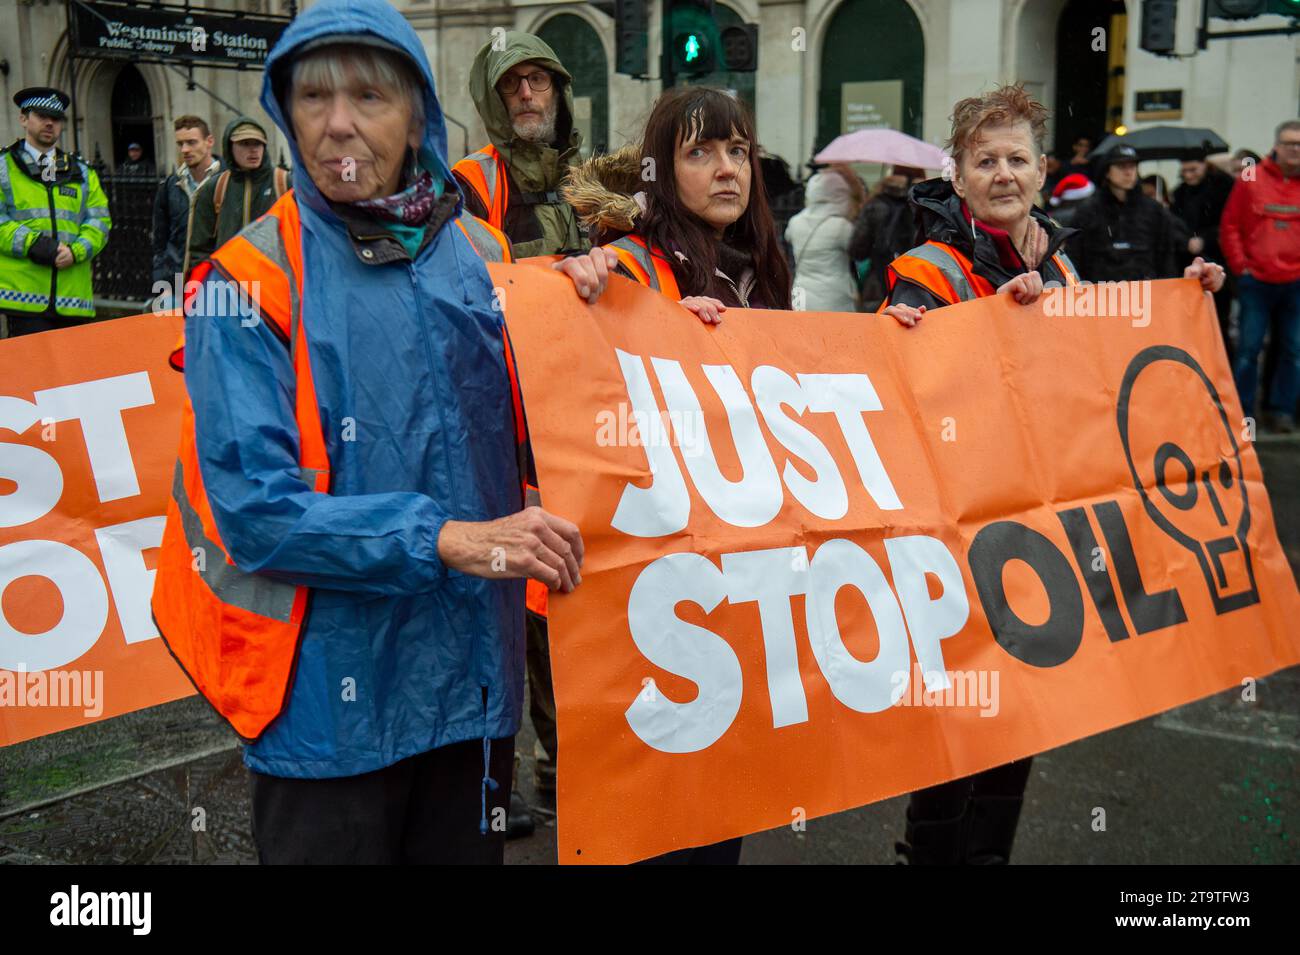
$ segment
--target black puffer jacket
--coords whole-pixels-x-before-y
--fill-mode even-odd
[[[962,212],[962,200],[955,193],[950,182],[936,178],[915,184],[909,193],[924,241],[936,241],[951,245],[971,260],[974,273],[985,279],[997,288],[1026,271],[1023,267],[1013,271],[1002,264],[995,241],[985,232],[976,228],[975,237]],[[1052,259],[1075,231],[1060,226],[1035,207],[1030,214],[1048,236],[1047,250],[1037,270],[1045,283],[1054,282],[1063,285],[1068,281]],[[949,304],[925,288],[901,276],[886,300],[888,304],[904,304],[933,310]]]
[[[1180,275],[1176,258],[1176,232],[1172,216],[1161,204],[1143,194],[1139,186],[1129,191],[1124,201],[1117,199],[1109,187],[1103,185],[1097,192],[1079,207],[1071,223],[1080,233],[1072,238],[1067,248],[1083,279],[1089,281],[1118,281],[1168,278]]]

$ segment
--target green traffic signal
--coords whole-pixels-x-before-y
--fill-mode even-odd
[[[712,12],[712,4],[699,0],[665,0],[664,34],[666,51],[671,50],[669,69],[673,75],[693,76],[706,75],[716,69],[719,46],[719,31]]]

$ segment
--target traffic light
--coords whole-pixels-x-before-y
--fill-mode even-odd
[[[722,53],[723,69],[735,72],[752,72],[757,70],[758,46],[758,24],[743,23],[722,28],[720,36]]]
[[[1269,0],[1206,0],[1208,7],[1208,16],[1221,19],[1235,20],[1252,18],[1264,14],[1269,6]]]
[[[717,68],[721,41],[714,15],[714,0],[665,0],[666,9],[664,37],[669,49],[670,68],[672,76],[709,74]]]
[[[1177,0],[1143,0],[1141,11],[1140,48],[1148,52],[1159,54],[1172,54],[1176,48],[1175,35],[1177,8]],[[1235,0],[1217,0],[1221,3],[1226,2],[1231,3]],[[1206,0],[1212,3],[1216,0]]]
[[[1209,16],[1221,19],[1236,20],[1249,19],[1269,13],[1300,19],[1300,0],[1207,0]]]
[[[646,76],[649,72],[648,37],[649,15],[649,0],[615,0],[614,9],[616,40],[616,72],[633,76]]]

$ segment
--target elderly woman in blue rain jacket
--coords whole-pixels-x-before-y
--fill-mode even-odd
[[[466,214],[445,158],[446,133],[428,62],[414,29],[384,0],[324,0],[293,21],[268,57],[261,103],[292,146],[296,188],[199,268],[203,286],[187,307],[183,361],[190,404],[152,604],[161,634],[196,685],[246,740],[255,838],[262,862],[501,861],[513,742],[522,710],[524,577],[567,591],[579,583],[583,547],[576,526],[522,500],[522,420],[508,347],[484,259],[509,259],[505,238]],[[589,301],[603,291],[611,255],[599,251],[555,264]]]

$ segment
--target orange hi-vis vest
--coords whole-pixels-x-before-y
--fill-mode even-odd
[[[538,580],[530,578],[526,581],[525,600],[527,610],[543,618],[548,617],[549,597],[549,589],[545,584]],[[535,486],[529,483],[526,488],[526,504],[541,506],[540,490]]]
[[[475,152],[470,154],[455,164],[452,171],[466,181],[474,190],[488,213],[486,220],[488,224],[499,230],[504,228],[504,221],[509,197],[508,177],[504,161],[495,145],[490,144]]]
[[[288,699],[311,595],[310,589],[239,570],[222,541],[206,494],[199,465],[193,408],[187,395],[182,411],[181,440],[158,562],[152,605],[154,620],[167,647],[196,688],[248,743],[257,740],[283,709]],[[295,376],[295,416],[299,437],[299,470],[305,483],[319,493],[330,493],[330,466],[309,359],[307,328],[300,311],[302,291],[301,231],[298,207],[292,190],[280,198],[267,213],[220,248],[194,271],[194,279],[228,277],[245,301],[250,301],[290,350]],[[502,234],[469,216],[455,221],[485,260],[510,261],[509,243]],[[508,337],[505,352],[512,391],[516,443],[522,448],[525,435],[522,408]],[[184,340],[173,351],[172,366],[183,369]]]
[[[604,246],[617,254],[620,263],[639,283],[663,294],[676,301],[681,298],[679,287],[670,264],[661,249],[651,248],[647,241],[634,233],[630,233]]]
[[[888,269],[888,288],[891,293],[899,278],[907,279],[924,288],[949,305],[995,294],[997,289],[986,279],[975,273],[971,261],[957,248],[949,244],[931,240],[893,260]],[[1059,252],[1052,256],[1052,260],[1069,285],[1078,285],[1078,279],[1074,267],[1064,255]]]

